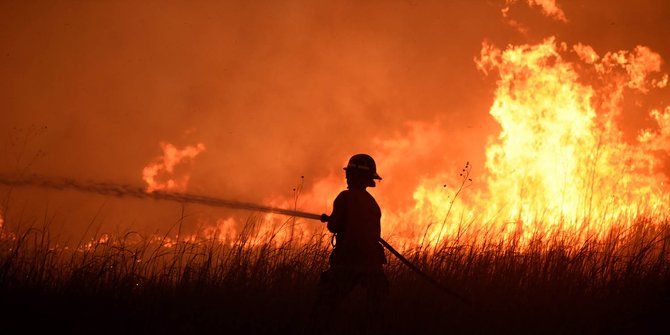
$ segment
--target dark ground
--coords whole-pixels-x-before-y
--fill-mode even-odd
[[[174,334],[220,333],[225,334],[297,334],[304,326],[315,297],[317,272],[298,272],[290,268],[273,267],[274,274],[265,269],[240,275],[228,272],[228,278],[215,282],[206,278],[186,280],[171,284],[128,277],[113,284],[92,273],[61,283],[43,283],[39,285],[28,285],[20,278],[5,278],[0,300],[2,333],[15,334],[42,331],[76,334],[92,333],[113,334],[127,333]],[[520,271],[510,270],[504,277],[483,280],[475,273],[460,279],[439,278],[471,299],[470,303],[461,303],[418,278],[394,262],[388,270],[391,283],[391,294],[385,307],[384,334],[439,334],[454,333],[477,334],[556,334],[668,333],[668,324],[666,320],[670,307],[667,277],[629,278],[597,288],[586,278],[574,279],[569,272],[555,273],[556,277],[541,281],[525,278]],[[355,333],[361,323],[363,291],[357,288],[345,302],[335,322],[340,325],[335,333]]]
[[[21,234],[3,233],[0,248],[0,334],[20,334],[41,332],[79,334],[297,334],[304,328],[315,299],[318,279],[327,264],[329,235],[317,236],[307,243],[267,243],[251,246],[244,236],[226,244],[214,241],[182,242],[169,247],[149,239],[129,243],[125,237],[114,237],[83,249],[55,247],[45,232],[32,229]],[[670,230],[667,225],[653,227],[641,224],[597,241],[589,240],[576,245],[571,239],[544,238],[529,242],[523,249],[516,243],[461,244],[451,241],[436,249],[403,251],[410,260],[445,286],[466,297],[469,302],[464,304],[427,283],[391,256],[385,270],[391,285],[390,295],[384,309],[383,334],[632,334],[669,333],[670,297]],[[358,334],[364,315],[362,289],[357,289],[346,300],[333,322],[337,325],[332,333]]]

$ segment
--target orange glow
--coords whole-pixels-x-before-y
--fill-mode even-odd
[[[371,191],[383,210],[383,236],[398,245],[437,244],[487,235],[493,240],[572,231],[599,234],[614,226],[626,226],[641,216],[663,221],[668,205],[666,181],[670,173],[670,124],[667,21],[663,1],[621,2],[542,0],[370,2],[282,2],[249,6],[245,1],[209,2],[199,7],[128,2],[60,4],[45,12],[26,4],[4,4],[6,20],[3,99],[0,127],[1,174],[31,174],[142,186],[147,192],[164,191],[185,192],[318,213],[330,211],[334,197],[346,187],[342,167],[352,153],[367,152],[376,159],[383,180]],[[148,235],[170,233],[168,244],[190,238],[229,239],[244,233],[248,216],[263,222],[253,232],[280,242],[305,239],[324,231],[321,223],[273,215],[187,205],[182,229],[172,228],[181,208],[175,203],[113,197],[101,210],[101,232],[132,230]],[[6,232],[19,226],[22,206],[39,218],[45,204],[59,209],[52,227],[64,227],[63,239],[78,241],[79,234],[92,234],[88,221],[98,213],[98,196],[23,187],[11,192],[0,222]],[[304,174],[304,187],[295,187]]]
[[[411,245],[425,243],[434,245],[446,239],[486,237],[500,239],[518,238],[522,242],[534,236],[565,232],[600,236],[613,226],[627,226],[640,217],[663,219],[668,200],[664,185],[665,177],[657,172],[659,162],[652,153],[656,150],[670,150],[670,106],[663,111],[655,109],[649,113],[658,127],[641,131],[635,144],[626,142],[615,119],[621,112],[625,90],[647,93],[667,81],[667,75],[659,74],[661,57],[646,47],[638,46],[632,51],[609,52],[600,57],[591,46],[580,44],[571,47],[550,38],[538,44],[513,46],[502,49],[485,42],[474,64],[484,74],[497,77],[495,96],[489,112],[500,126],[500,133],[489,140],[483,174],[471,176],[472,167],[468,162],[456,180],[447,171],[424,177],[413,191],[414,206],[404,210],[384,210],[384,230],[390,235]],[[378,140],[378,152],[372,153],[382,165],[392,167],[424,150],[431,150],[431,144],[443,136],[432,127],[414,125],[417,131],[406,137]],[[325,208],[344,185],[341,176],[332,175],[315,183],[299,200],[279,196],[268,201],[271,205],[287,208]],[[258,227],[259,236],[270,236],[278,242],[303,238],[314,230],[302,226],[296,234],[286,219],[266,214],[267,226]],[[238,224],[230,220],[219,219],[207,235],[227,238],[233,235]],[[589,74],[596,82],[588,84],[582,79]],[[571,53],[577,54],[578,62],[567,60]],[[403,172],[398,170],[384,172],[394,175]]]
[[[472,167],[468,162],[455,180],[447,171],[424,177],[413,192],[414,206],[405,210],[384,209],[384,233],[409,245],[423,244],[434,245],[446,240],[462,239],[472,243],[481,238],[500,240],[516,239],[523,244],[532,237],[566,233],[578,239],[600,237],[614,227],[628,227],[637,219],[651,218],[657,222],[665,219],[669,199],[665,185],[666,177],[658,171],[660,163],[653,151],[670,150],[670,106],[661,111],[655,108],[648,114],[656,123],[655,129],[642,129],[635,143],[626,142],[616,119],[622,112],[625,90],[645,94],[667,80],[667,75],[660,72],[661,57],[646,47],[638,46],[632,51],[609,52],[600,57],[590,45],[578,44],[571,48],[550,38],[538,44],[513,46],[502,49],[485,42],[474,64],[484,74],[497,77],[495,96],[489,112],[500,126],[500,133],[489,140],[483,174],[472,176]],[[379,151],[373,154],[382,165],[392,166],[403,160],[411,159],[411,153],[428,147],[437,137],[428,127],[411,136],[378,141]],[[333,198],[343,186],[341,177],[331,176],[320,181],[305,195],[307,208],[322,208],[314,202]],[[289,200],[273,203],[283,207],[293,207]],[[574,52],[579,61],[568,60]],[[403,172],[386,170],[392,175]],[[586,76],[594,82],[586,83]]]
[[[178,174],[175,169],[181,165],[187,164],[192,161],[195,157],[205,150],[204,144],[200,143],[194,146],[186,146],[182,150],[169,143],[162,142],[160,145],[163,152],[162,156],[158,157],[151,163],[144,167],[142,174],[142,178],[147,184],[147,192],[151,192],[156,190],[175,191],[185,191],[191,175],[185,173]]]
[[[523,240],[537,234],[545,235],[557,231],[602,234],[615,225],[626,226],[641,217],[664,219],[669,200],[664,183],[666,178],[657,172],[658,162],[652,150],[667,150],[670,133],[670,106],[663,112],[652,110],[650,114],[657,124],[657,130],[643,130],[636,143],[626,143],[614,118],[620,114],[625,88],[646,93],[660,82],[650,77],[660,69],[660,56],[646,47],[638,46],[632,52],[624,51],[609,53],[600,58],[590,46],[578,44],[574,48],[580,59],[596,71],[600,85],[584,84],[575,64],[563,58],[569,52],[566,45],[549,38],[537,45],[510,46],[503,50],[484,42],[480,56],[474,62],[483,73],[498,76],[494,101],[489,114],[499,123],[501,130],[497,137],[492,139],[486,150],[486,172],[476,180],[477,189],[455,200],[449,217],[431,228],[425,218],[432,216],[435,220],[446,215],[456,189],[452,185],[447,193],[424,182],[415,192],[416,205],[413,211],[424,229],[428,230],[428,243],[437,243],[445,237],[454,238],[466,226],[471,230],[482,230],[502,233],[504,237],[519,237]]]
[[[215,239],[221,241],[229,241],[234,239],[239,233],[237,229],[237,224],[233,218],[220,218],[216,220],[215,225],[211,225],[207,223],[204,224],[203,234],[206,239]]]
[[[657,127],[641,130],[634,143],[625,141],[617,119],[621,115],[624,95],[629,93],[644,94],[667,85],[667,74],[660,73],[661,57],[646,46],[638,46],[631,51],[608,52],[601,56],[591,46],[579,43],[571,47],[551,37],[540,43],[511,46],[502,49],[484,41],[480,54],[475,60],[475,66],[483,74],[496,77],[496,90],[489,112],[500,128],[500,133],[490,139],[485,151],[485,168],[475,175],[469,162],[457,175],[445,170],[423,177],[413,188],[413,205],[403,208],[384,208],[384,233],[409,245],[425,244],[436,245],[445,240],[465,239],[476,243],[477,239],[518,240],[523,244],[532,237],[563,233],[581,238],[602,236],[612,227],[625,227],[644,217],[663,220],[669,199],[664,185],[666,177],[658,172],[660,163],[653,152],[670,150],[670,108],[651,110],[649,114]],[[377,152],[371,152],[385,170],[382,175],[398,175],[404,172],[402,162],[436,150],[435,143],[446,137],[437,126],[413,124],[410,133],[401,137],[376,140]],[[150,191],[160,189],[185,191],[189,175],[174,176],[174,166],[190,161],[204,150],[204,145],[190,146],[180,150],[169,144],[162,144],[164,155],[144,169],[143,175]],[[331,201],[344,185],[342,176],[333,174],[316,182],[303,193],[302,182],[291,197],[279,196],[266,199],[265,203],[276,207],[300,209],[328,209]],[[298,225],[290,218],[264,214],[264,224],[253,228],[249,245],[270,240],[277,243],[306,240],[320,225]],[[231,218],[221,218],[212,223],[201,223],[203,237],[227,241],[240,234],[243,224]],[[393,195],[386,193],[381,187],[378,200],[393,200]]]
[[[562,9],[557,5],[556,0],[526,0],[530,6],[535,6],[539,7],[545,16],[551,17],[555,19],[560,21],[567,22],[567,19]],[[507,0],[508,4],[513,1]]]
[[[532,8],[538,8],[545,16],[564,23],[569,22],[563,11],[558,5],[555,0],[521,0],[521,2],[525,3]],[[506,23],[519,32],[525,35],[529,32],[529,28],[520,22],[510,17],[511,6],[519,2],[519,0],[505,0],[505,7],[500,10],[503,18]]]

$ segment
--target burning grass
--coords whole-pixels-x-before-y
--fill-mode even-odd
[[[170,234],[148,237],[132,232],[113,235],[101,234],[86,242],[68,246],[57,243],[46,227],[10,230],[12,222],[4,222],[0,244],[0,286],[3,308],[3,328],[19,332],[41,328],[71,332],[136,333],[194,333],[211,332],[234,333],[298,333],[307,320],[320,273],[326,268],[330,236],[316,233],[308,242],[278,241],[267,235],[261,243],[255,233],[262,220],[252,216],[238,236],[226,241],[210,239],[178,239]],[[438,246],[405,248],[404,253],[421,268],[471,301],[463,304],[440,292],[417,277],[389,255],[387,270],[392,290],[386,309],[385,326],[389,333],[588,333],[649,331],[660,325],[668,306],[668,287],[670,272],[668,252],[669,224],[652,225],[640,218],[635,224],[619,229],[614,227],[601,239],[578,238],[572,235],[535,236],[526,244],[509,241],[478,243],[448,239]],[[349,333],[356,327],[360,292],[354,292],[342,308],[339,331]]]

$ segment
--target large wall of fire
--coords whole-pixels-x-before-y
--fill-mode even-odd
[[[497,1],[430,2],[408,1],[365,3],[354,1],[317,4],[310,2],[163,4],[100,2],[45,5],[38,2],[2,3],[0,43],[3,47],[0,126],[3,136],[3,172],[28,171],[42,174],[146,184],[148,190],[186,191],[325,212],[343,184],[341,167],[351,153],[368,152],[377,159],[383,181],[373,192],[384,209],[384,233],[406,241],[435,243],[464,233],[489,230],[505,238],[557,231],[595,232],[646,217],[662,220],[667,209],[668,151],[670,147],[670,108],[667,67],[670,6],[662,0],[604,4],[600,1],[505,0]],[[3,209],[2,216],[18,215],[21,207],[54,214],[54,225],[65,231],[80,232],[94,214],[103,211],[107,227],[137,226],[148,231],[169,227],[182,209],[177,205],[18,189]],[[193,234],[218,228],[227,236],[238,228],[250,214],[192,207],[189,224]],[[299,228],[305,235],[319,228]]]

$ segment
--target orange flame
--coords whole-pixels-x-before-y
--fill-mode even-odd
[[[568,19],[562,9],[557,5],[556,0],[525,0],[524,2],[532,8],[539,8],[543,15],[564,23],[568,23]],[[505,6],[501,10],[502,17],[504,22],[522,34],[526,35],[529,31],[529,28],[522,23],[512,18],[511,19],[510,10],[511,6],[520,1],[518,0],[505,0]]]
[[[545,16],[549,17],[562,22],[567,22],[567,19],[562,9],[557,5],[556,0],[526,0],[525,2],[532,7],[538,7]],[[505,0],[506,7],[501,10],[503,17],[507,18],[509,14],[510,6],[511,5],[519,1],[520,0]]]
[[[649,219],[650,224],[667,219],[669,196],[665,185],[667,177],[659,172],[662,163],[657,153],[670,151],[670,106],[652,109],[649,114],[654,126],[640,131],[633,140],[626,140],[619,124],[625,94],[644,94],[667,86],[669,75],[660,73],[662,61],[661,56],[643,45],[628,51],[608,52],[601,56],[590,45],[578,44],[571,47],[550,37],[541,43],[512,46],[502,49],[484,41],[480,54],[474,64],[483,74],[497,77],[495,95],[489,113],[500,125],[500,133],[490,139],[486,149],[484,171],[473,177],[469,162],[462,170],[458,179],[452,180],[449,172],[443,171],[421,179],[413,189],[413,206],[383,211],[384,235],[407,245],[425,244],[436,245],[445,240],[456,240],[468,243],[508,240],[519,241],[522,245],[533,237],[566,233],[579,239],[601,237],[614,227],[628,227],[640,219]],[[414,161],[439,149],[435,144],[447,137],[436,128],[415,124],[413,132],[401,139],[377,140],[378,152],[371,153],[385,169],[386,183],[403,169],[402,161]],[[149,189],[186,189],[188,177],[173,177],[173,167],[183,161],[191,160],[205,148],[202,144],[180,150],[169,144],[162,144],[164,156],[146,167],[143,174]],[[317,182],[301,196],[300,203],[289,197],[274,197],[268,203],[279,207],[325,210],[343,185],[342,176],[332,175]],[[290,220],[268,214],[255,236],[260,239],[269,237],[278,243],[304,239],[322,225],[300,225],[297,231]],[[203,233],[209,238],[227,240],[241,231],[240,224],[231,219],[220,219]],[[377,191],[382,204],[386,195],[381,187]],[[159,173],[168,174],[161,183],[157,181]]]
[[[204,144],[200,143],[195,146],[187,146],[180,150],[172,144],[162,142],[160,145],[163,152],[162,156],[158,157],[151,163],[144,167],[142,173],[143,179],[147,184],[147,192],[152,192],[156,190],[177,191],[185,191],[190,178],[190,174],[185,174],[177,175],[175,168],[181,165],[189,163],[198,155],[205,150]]]
[[[646,47],[638,46],[633,52],[621,51],[599,57],[591,47],[579,44],[573,48],[583,62],[592,66],[601,84],[582,84],[576,65],[563,58],[568,47],[550,38],[537,45],[509,46],[505,51],[485,43],[476,64],[483,73],[499,75],[495,97],[490,113],[501,126],[501,132],[486,148],[486,174],[479,180],[484,183],[474,193],[454,200],[428,183],[419,186],[415,193],[417,219],[434,212],[438,217],[452,215],[428,231],[428,243],[437,243],[444,237],[460,234],[464,224],[475,230],[496,231],[507,237],[515,236],[525,239],[534,234],[545,234],[556,231],[601,233],[615,225],[628,225],[641,216],[664,219],[669,200],[664,185],[666,177],[657,173],[658,161],[652,150],[670,150],[670,107],[663,112],[654,109],[650,114],[658,124],[658,131],[644,130],[636,143],[626,143],[615,121],[620,112],[625,88],[644,93],[660,84],[649,76],[660,70],[661,57]]]

